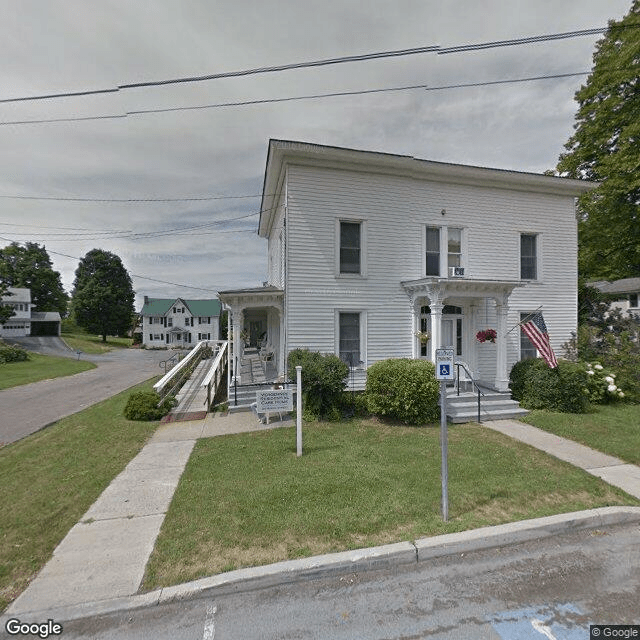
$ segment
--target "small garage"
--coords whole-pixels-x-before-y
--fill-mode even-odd
[[[57,312],[39,312],[31,311],[31,336],[60,336],[61,332],[61,315]]]

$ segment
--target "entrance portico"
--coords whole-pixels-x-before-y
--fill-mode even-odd
[[[412,313],[412,325],[415,336],[413,358],[426,357],[435,362],[435,349],[442,347],[455,347],[456,360],[464,360],[470,368],[474,379],[478,380],[487,375],[487,362],[495,360],[495,371],[491,379],[484,381],[499,391],[507,391],[509,382],[507,366],[507,342],[509,298],[515,287],[522,286],[522,281],[492,280],[480,280],[432,277],[417,280],[403,281],[401,285],[409,297]],[[490,328],[487,323],[495,324],[496,334],[495,353],[480,350],[482,346],[475,338],[477,330]],[[485,326],[480,326],[481,313],[484,313]]]
[[[284,333],[284,291],[273,286],[255,288],[223,291],[219,292],[219,299],[229,308],[229,336],[231,348],[231,377],[241,383],[241,366],[245,345],[258,349],[261,357],[273,363],[278,377],[285,372]]]

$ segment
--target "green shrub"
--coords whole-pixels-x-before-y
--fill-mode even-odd
[[[176,403],[175,398],[171,397],[165,398],[162,402],[158,393],[154,391],[141,391],[130,394],[124,410],[124,415],[127,419],[132,420],[147,421],[158,420],[168,413]]]
[[[515,363],[512,368],[510,374],[510,381],[509,386],[511,391],[511,395],[514,400],[521,401],[524,394],[525,386],[529,371],[531,368],[536,366],[539,361],[537,358],[529,358]]]
[[[366,392],[370,411],[377,415],[396,419],[406,424],[423,424],[435,422],[439,419],[440,411],[438,402],[439,396],[439,384],[435,377],[435,368],[432,362],[424,360],[402,359],[389,359],[374,363],[367,372]]]
[[[566,361],[559,361],[557,369],[550,369],[543,359],[535,359],[536,364],[530,366],[528,370],[521,405],[527,409],[541,409],[569,413],[585,413],[589,410],[587,373],[584,366]]]
[[[19,362],[28,360],[29,356],[27,351],[19,347],[9,345],[4,343],[0,345],[0,364],[2,363]]]
[[[287,361],[290,379],[295,381],[296,375],[295,366],[302,366],[302,386],[303,414],[305,419],[340,419],[340,407],[342,394],[346,387],[349,368],[339,357],[333,354],[323,354],[305,349],[296,349],[289,353]]]
[[[586,363],[587,384],[588,396],[589,401],[594,404],[606,404],[620,400],[626,396],[623,391],[618,385],[617,375],[608,371],[599,363]]]
[[[343,416],[350,417],[366,418],[372,415],[369,409],[367,395],[365,391],[358,391],[354,392],[350,391],[345,391],[342,396],[341,405]]]

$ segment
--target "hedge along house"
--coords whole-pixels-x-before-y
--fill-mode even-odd
[[[221,305],[218,299],[193,300],[180,298],[170,299],[149,298],[145,295],[144,304],[140,313],[142,328],[142,344],[148,348],[191,348],[201,340],[217,340],[219,336],[219,324]]]
[[[393,356],[434,360],[436,347],[453,346],[457,360],[466,363],[474,378],[488,387],[506,392],[510,367],[519,359],[536,355],[535,349],[517,326],[523,316],[541,308],[548,327],[552,346],[558,353],[577,327],[577,238],[575,198],[593,186],[587,182],[535,174],[428,161],[411,157],[271,139],[267,158],[258,234],[268,240],[268,282],[261,288],[220,292],[220,299],[230,306],[235,353],[240,353],[241,330],[247,331],[246,316],[262,313],[268,320],[267,340],[273,349],[278,374],[285,374],[287,352],[300,347],[336,354],[351,365],[350,385],[363,389],[368,365]],[[495,329],[497,341],[478,342],[477,332]]]

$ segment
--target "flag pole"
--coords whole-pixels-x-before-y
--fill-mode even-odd
[[[514,325],[505,335],[505,336],[512,332],[515,328],[525,323],[537,313],[544,308],[542,304],[541,306],[537,308],[534,312],[530,313],[527,317],[523,319],[519,322]]]

